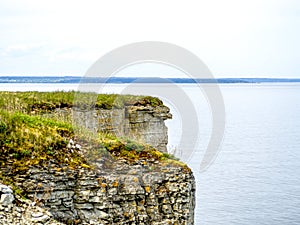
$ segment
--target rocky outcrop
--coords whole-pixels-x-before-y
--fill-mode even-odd
[[[140,160],[130,163],[123,159],[103,158],[96,161],[97,168],[90,169],[84,168],[73,168],[50,161],[48,167],[33,167],[24,173],[14,177],[15,185],[24,190],[28,197],[47,210],[59,221],[68,224],[148,224],[154,225],[173,224],[192,225],[194,217],[195,191],[195,184],[193,175],[189,168],[183,165],[178,164],[172,161],[160,162],[153,159],[148,159]]]
[[[126,106],[121,109],[100,109],[86,110],[73,107],[74,108],[56,109],[55,113],[61,116],[72,115],[73,120],[77,125],[82,126],[94,131],[110,132],[119,137],[126,137],[132,140],[143,142],[151,145],[162,152],[167,152],[168,135],[168,131],[166,126],[164,120],[172,118],[172,116],[169,112],[169,108],[165,106],[158,106],[154,107],[150,105],[140,105],[136,106],[130,105],[132,106]]]
[[[0,184],[0,203],[3,208],[3,206],[7,206],[11,204],[14,200],[13,191],[8,187],[4,185]]]
[[[40,207],[36,206],[36,203],[29,200],[24,200],[18,197],[14,197],[13,193],[10,187],[6,186],[7,185],[0,184],[0,225],[16,224],[25,225],[36,225],[40,224],[55,225],[64,225],[54,220],[52,214],[46,210]]]
[[[195,182],[192,171],[184,164],[173,159],[167,154],[159,152],[151,147],[142,149],[128,140],[132,139],[145,142],[164,152],[166,151],[167,137],[167,128],[163,121],[171,116],[167,107],[160,105],[155,107],[150,105],[127,105],[123,108],[117,109],[102,109],[88,110],[72,108],[60,108],[46,116],[72,116],[75,124],[97,131],[111,132],[118,136],[127,137],[125,145],[111,139],[105,144],[101,143],[92,148],[88,142],[76,143],[80,139],[72,141],[63,149],[59,148],[52,153],[59,156],[42,161],[29,160],[21,163],[16,160],[7,160],[0,165],[0,178],[9,182],[17,193],[21,193],[29,200],[24,201],[13,195],[11,189],[6,186],[0,186],[0,224],[60,224],[84,224],[147,225],[167,225],[171,224],[184,225],[194,225],[195,189]],[[79,158],[74,164],[70,162],[75,158],[68,158],[72,155]],[[63,150],[67,153],[76,152],[76,154],[62,154]]]

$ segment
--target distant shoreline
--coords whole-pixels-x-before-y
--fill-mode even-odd
[[[0,83],[52,83],[56,84],[61,83],[74,83],[72,84],[81,83],[109,83],[113,84],[136,83],[180,83],[185,84],[202,83],[300,83],[300,79],[296,78],[224,78],[208,79],[204,78],[202,79],[180,78],[170,78],[148,77],[112,77],[108,78],[96,77],[89,77],[67,76],[0,76]]]

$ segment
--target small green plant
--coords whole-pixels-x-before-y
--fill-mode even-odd
[[[163,160],[167,159],[176,160],[180,160],[173,155],[168,153],[163,153],[162,157],[160,158]]]
[[[141,144],[128,139],[125,139],[125,150],[130,151],[134,150],[138,152],[140,152],[144,150],[146,148]]]
[[[7,126],[3,121],[0,121],[0,133],[2,133],[6,132]]]

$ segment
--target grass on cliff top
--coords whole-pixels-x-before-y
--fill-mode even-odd
[[[94,107],[99,109],[103,109],[122,108],[127,105],[147,105],[156,106],[163,105],[163,102],[159,99],[155,97],[147,96],[121,95],[115,94],[105,94],[85,93],[72,91],[66,92],[62,91],[50,92],[39,92],[32,91],[28,92],[0,92],[0,108],[9,110],[14,111],[18,111],[26,113],[37,113],[50,112],[58,108],[69,108],[74,107],[87,108]]]

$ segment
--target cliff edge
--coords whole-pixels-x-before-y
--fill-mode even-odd
[[[0,165],[1,169],[0,178],[0,183],[10,186],[14,193],[6,186],[0,192],[0,224],[30,224],[149,224],[153,225],[164,224],[194,224],[195,190],[195,181],[191,170],[184,164],[165,152],[157,150],[158,146],[165,147],[166,142],[151,134],[158,132],[154,128],[163,123],[164,119],[171,117],[168,110],[159,99],[142,96],[136,97],[130,96],[122,97],[122,102],[118,101],[118,107],[112,107],[117,96],[103,95],[92,110],[87,109],[85,104],[73,105],[72,93],[68,92],[44,93],[7,93],[1,93],[0,102],[0,144],[1,148]],[[134,137],[136,133],[142,133],[145,139],[150,135],[149,141],[138,142],[143,138],[131,139],[130,131]],[[30,207],[22,211],[24,204],[36,206],[33,212]],[[33,203],[25,203],[21,200],[25,198]],[[17,215],[12,221],[10,215]],[[74,119],[81,122],[74,124]],[[159,141],[159,145],[153,147]],[[143,133],[143,129],[148,130]]]

